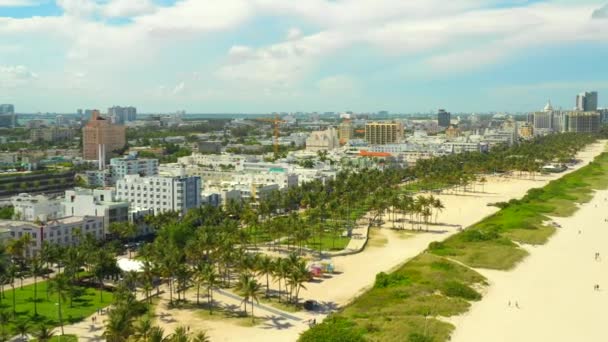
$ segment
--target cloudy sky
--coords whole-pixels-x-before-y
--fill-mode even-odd
[[[106,108],[111,105],[136,105],[141,112],[168,112],[181,109],[198,113],[290,111],[360,111],[425,112],[442,108],[454,111],[524,111],[542,108],[549,98],[555,106],[572,107],[576,93],[586,90],[600,91],[600,105],[608,106],[608,1],[578,0],[529,1],[523,0],[58,0],[0,0],[0,103],[14,103],[18,112],[72,112],[77,108]]]

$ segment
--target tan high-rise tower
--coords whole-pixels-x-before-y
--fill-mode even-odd
[[[381,145],[393,143],[396,143],[403,139],[404,133],[404,128],[402,122],[374,122],[370,123],[367,123],[365,127],[365,140],[374,145]]]
[[[108,120],[101,117],[99,111],[94,110],[88,123],[83,129],[83,159],[88,160],[99,160],[99,155],[100,151],[105,151],[105,161],[109,160],[113,153],[113,151],[121,149],[126,145],[126,130],[124,126],[120,125],[114,125]]]

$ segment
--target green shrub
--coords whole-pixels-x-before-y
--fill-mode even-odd
[[[385,288],[393,286],[406,284],[408,282],[408,278],[402,274],[394,273],[388,274],[384,272],[379,272],[376,276],[374,288]]]
[[[411,333],[408,337],[408,342],[433,342],[434,340],[435,339],[431,336],[427,336],[422,334],[416,333]]]
[[[447,296],[452,297],[458,297],[470,300],[477,300],[481,299],[481,295],[473,289],[467,285],[456,281],[449,281],[444,284],[442,292]]]
[[[324,321],[301,334],[298,341],[303,342],[317,342],[321,341],[326,342],[363,342],[365,341],[363,337],[365,331],[357,326],[353,321],[342,317],[330,316]]]

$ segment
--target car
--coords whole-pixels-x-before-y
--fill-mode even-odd
[[[303,305],[304,309],[308,311],[314,311],[318,306],[318,302],[314,300],[306,300]]]

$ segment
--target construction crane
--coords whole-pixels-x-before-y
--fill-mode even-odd
[[[264,122],[268,122],[273,124],[274,128],[274,143],[273,141],[274,152],[275,158],[278,158],[279,150],[279,145],[280,125],[281,123],[285,123],[285,121],[280,119],[279,118],[278,114],[275,114],[274,118],[257,118],[253,120]]]

